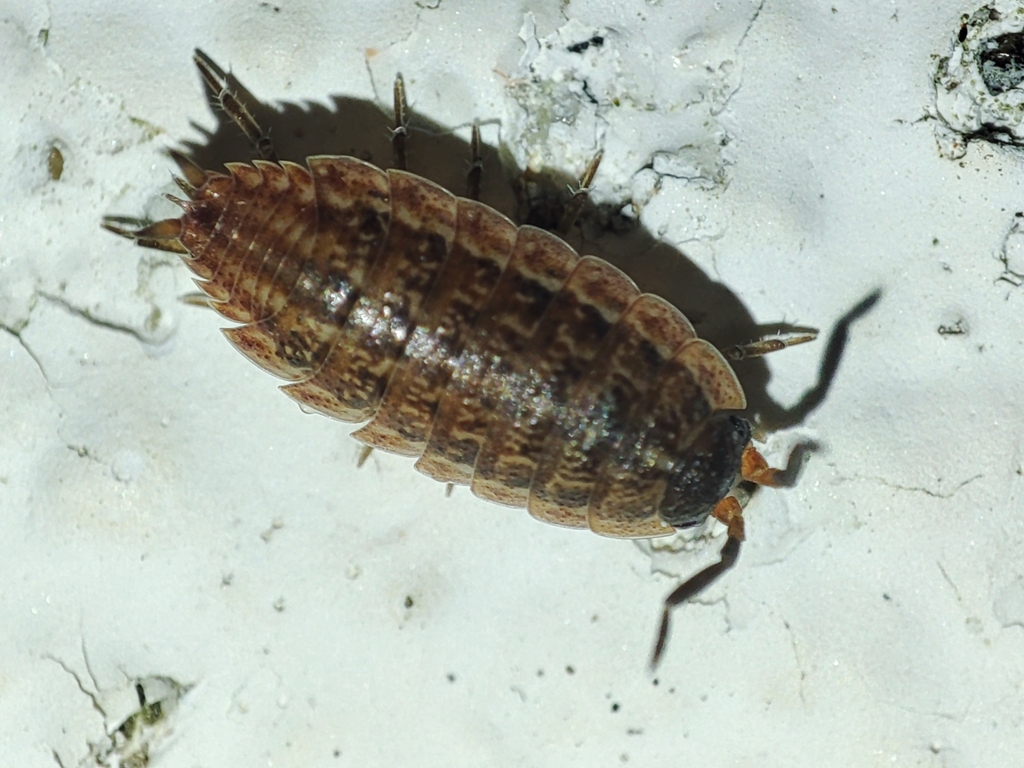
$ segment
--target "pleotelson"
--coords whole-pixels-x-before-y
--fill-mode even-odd
[[[716,451],[710,420],[715,411],[745,408],[744,394],[730,366],[713,346],[698,338],[686,317],[664,300],[641,292],[625,274],[601,259],[580,256],[558,237],[533,227],[519,227],[483,203],[457,197],[425,179],[403,171],[381,169],[348,156],[316,156],[301,164],[262,162],[228,165],[228,174],[205,172],[191,191],[176,234],[189,265],[217,312],[240,325],[223,332],[240,351],[266,370],[290,382],[281,389],[303,405],[346,422],[368,422],[353,435],[369,446],[418,458],[416,468],[441,482],[467,484],[481,498],[519,507],[548,522],[624,537],[663,536],[674,530],[659,514],[675,504],[672,480]]]

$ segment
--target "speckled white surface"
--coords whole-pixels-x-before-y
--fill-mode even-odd
[[[151,735],[150,764],[165,766],[559,766],[632,765],[1007,766],[1024,752],[1024,405],[1024,290],[1017,275],[1024,169],[1011,151],[976,142],[956,161],[941,157],[934,133],[932,76],[971,7],[953,2],[491,2],[207,3],[54,2],[9,4],[0,14],[0,186],[0,426],[0,764],[23,767],[118,762],[103,734],[132,713],[135,680],[192,686]],[[688,279],[700,291],[720,283],[726,315],[818,326],[825,331],[877,287],[883,298],[855,325],[827,398],[798,426],[769,435],[763,450],[777,464],[802,439],[819,441],[795,490],[760,493],[747,509],[748,543],[735,570],[677,615],[667,656],[654,681],[645,670],[661,599],[676,581],[654,572],[689,574],[716,556],[721,536],[675,555],[545,525],[417,476],[408,460],[376,454],[359,470],[348,427],[304,413],[220,338],[216,316],[176,301],[191,289],[187,270],[168,255],[138,249],[98,228],[102,215],[162,215],[172,167],[163,150],[189,140],[215,155],[227,140],[207,107],[190,55],[199,46],[268,103],[288,102],[276,138],[299,156],[329,149],[329,128],[369,101],[386,107],[394,71],[403,71],[416,113],[461,135],[474,117],[519,160],[576,174],[598,146],[607,150],[594,198],[633,201],[645,233],[664,244],[624,262],[643,287],[674,297]],[[767,395],[790,405],[814,382],[825,340],[769,357]],[[65,159],[59,181],[46,171],[52,145]],[[564,49],[596,34],[603,42],[575,55]],[[413,134],[411,169],[430,160]],[[538,117],[546,102],[571,112]]]

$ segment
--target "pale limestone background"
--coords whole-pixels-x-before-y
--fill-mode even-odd
[[[196,768],[236,766],[1011,766],[1024,751],[1023,351],[1022,164],[1011,148],[936,139],[933,75],[974,5],[932,0],[860,2],[795,0],[531,1],[169,2],[126,4],[59,0],[0,5],[0,622],[0,766],[120,765],[147,749],[151,765]],[[607,152],[593,197],[639,223],[648,246],[620,261],[643,287],[668,296],[720,286],[724,325],[799,323],[823,328],[823,341],[780,353],[745,371],[750,394],[792,405],[812,385],[832,325],[877,288],[883,296],[855,325],[826,399],[798,425],[768,434],[763,451],[777,464],[802,440],[818,441],[795,490],[759,493],[747,509],[749,541],[735,570],[677,616],[665,663],[653,679],[645,670],[662,596],[684,575],[713,560],[724,538],[717,527],[669,552],[551,527],[417,476],[408,460],[375,453],[360,470],[348,427],[302,412],[220,337],[216,316],[177,301],[192,289],[187,270],[168,254],[142,250],[99,229],[102,215],[167,216],[171,164],[164,151],[191,141],[210,162],[250,159],[245,144],[210,112],[190,56],[199,46],[282,114],[270,120],[273,138],[291,156],[372,149],[374,161],[387,164],[385,123],[342,136],[357,116],[386,115],[394,72],[403,71],[414,109],[443,146],[413,132],[411,169],[437,165],[457,184],[466,164],[443,140],[465,137],[474,117],[511,166],[554,167],[571,179],[600,146]],[[505,172],[492,162],[485,197],[510,211]],[[163,708],[139,713],[137,685]],[[106,737],[130,718],[135,741]],[[49,173],[53,147],[64,157],[59,181]]]

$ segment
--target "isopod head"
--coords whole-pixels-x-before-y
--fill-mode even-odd
[[[704,522],[716,504],[728,494],[740,473],[742,455],[751,438],[751,426],[745,419],[729,414],[715,414],[706,423],[691,445],[689,450],[681,456],[670,479],[659,513],[663,521],[677,529],[692,527]]]

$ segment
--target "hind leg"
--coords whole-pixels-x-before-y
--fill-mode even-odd
[[[479,201],[483,169],[483,165],[480,151],[481,141],[479,127],[479,123],[474,121],[470,143],[471,157],[469,170],[467,174],[467,198]]]
[[[395,125],[392,131],[393,167],[399,170],[407,170],[406,144],[408,135],[407,120],[407,105],[405,91],[404,80],[399,72],[396,77],[393,89],[393,94]]]
[[[565,236],[576,221],[587,199],[591,185],[599,167],[604,151],[599,151],[590,162],[579,181],[578,185],[566,205],[556,230],[557,235]]]
[[[239,95],[231,90],[228,76],[216,63],[200,50],[196,48],[193,59],[207,87],[219,105],[230,118],[235,123],[258,152],[261,158],[275,162],[279,159],[269,138],[259,125]]]

